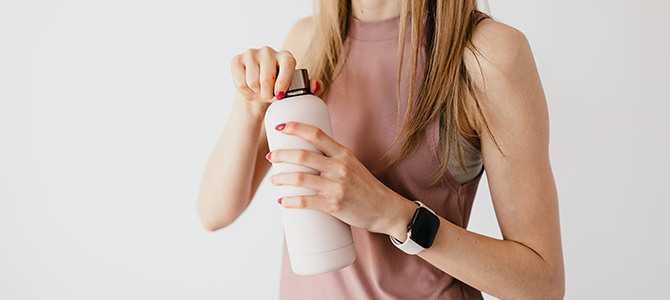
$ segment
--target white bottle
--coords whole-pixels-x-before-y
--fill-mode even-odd
[[[351,264],[356,258],[350,226],[323,211],[307,209],[288,209],[281,207],[284,229],[292,270],[298,275],[310,275],[328,272],[343,268]],[[321,154],[324,154],[309,142],[299,137],[283,134],[275,129],[276,125],[292,121],[307,124],[320,128],[332,138],[332,130],[328,111],[324,102],[310,92],[309,78],[306,69],[298,69],[293,74],[290,86],[282,100],[276,101],[268,108],[265,117],[265,123],[270,151],[281,149],[302,149]],[[288,186],[278,186],[279,197],[284,197],[302,195],[317,195],[318,191],[302,187]],[[273,164],[274,173],[302,172],[319,175],[318,171],[301,166],[283,163]]]

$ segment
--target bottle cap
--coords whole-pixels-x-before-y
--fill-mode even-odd
[[[292,75],[291,83],[285,95],[287,97],[296,96],[306,94],[311,94],[310,87],[310,83],[308,73],[306,69],[296,69]]]

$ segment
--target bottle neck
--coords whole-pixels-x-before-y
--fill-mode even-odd
[[[293,72],[291,80],[290,85],[285,94],[285,97],[290,97],[311,94],[310,87],[310,82],[308,72],[306,69],[298,69]]]

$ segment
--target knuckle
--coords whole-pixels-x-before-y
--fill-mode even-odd
[[[296,208],[306,208],[307,206],[307,202],[305,198],[306,197],[301,196],[297,198],[296,199]]]
[[[255,91],[259,90],[260,86],[258,80],[252,80],[248,82],[247,83],[248,87]]]
[[[339,198],[334,198],[333,200],[329,202],[328,208],[327,208],[329,212],[334,214],[338,213],[342,211],[344,207],[344,201]]]
[[[273,51],[275,50],[268,46],[264,46],[259,49],[259,52],[263,54],[263,55],[267,55],[273,53],[271,52],[275,52]]]
[[[339,164],[335,167],[336,171],[336,174],[341,178],[345,178],[349,176],[351,172],[351,170],[349,166],[345,164]]]
[[[256,50],[254,49],[249,49],[242,54],[242,58],[243,60],[248,61],[254,59]]]
[[[343,184],[337,184],[334,190],[334,191],[333,195],[334,199],[338,199],[338,201],[341,201],[341,199],[344,199],[346,194],[346,186]]]
[[[239,55],[235,55],[231,60],[231,65],[240,65],[242,62],[242,54],[237,54]]]
[[[295,176],[295,181],[296,185],[301,186],[303,186],[306,181],[307,181],[306,174],[304,173],[297,173]]]
[[[277,53],[278,56],[278,60],[285,64],[291,64],[295,65],[297,62],[294,56],[289,51],[283,50]]]
[[[261,85],[271,86],[273,85],[275,80],[275,76],[274,74],[264,73],[261,76],[260,81]]]
[[[321,139],[323,135],[324,134],[322,130],[318,128],[311,128],[307,134],[308,138],[313,141],[316,141]]]
[[[308,161],[310,156],[310,152],[306,150],[300,150],[297,155],[296,159],[298,163],[304,163]]]

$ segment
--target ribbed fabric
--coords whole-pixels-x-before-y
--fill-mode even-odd
[[[323,97],[329,108],[335,140],[349,148],[364,165],[373,172],[386,164],[394,155],[380,159],[390,147],[398,133],[407,106],[406,102],[397,103],[397,45],[399,16],[381,21],[364,22],[351,18],[350,34],[345,42],[346,63],[337,69],[341,71]],[[280,299],[293,300],[334,299],[403,299],[483,299],[480,292],[448,275],[417,256],[408,255],[393,246],[387,235],[373,233],[357,228],[352,229],[357,258],[351,266],[330,273],[308,276],[295,275],[291,270],[285,246],[280,287]],[[435,118],[428,125],[426,132],[413,152],[384,173],[373,173],[384,184],[408,199],[421,201],[445,219],[461,227],[466,227],[481,174],[465,185],[461,185],[448,173],[440,175],[437,184],[430,185],[438,175],[442,159],[439,118]],[[401,99],[407,99],[409,87],[409,46],[405,49],[401,89]],[[417,83],[422,82],[423,64],[418,69]],[[421,53],[418,61],[425,61],[425,54]],[[410,45],[410,36],[408,32],[406,45]]]
[[[455,151],[450,151],[450,158],[447,165],[448,171],[459,184],[464,184],[476,178],[483,167],[483,162],[481,154],[481,150],[472,145],[468,140],[463,137],[461,137],[463,144],[463,160],[465,169],[461,166],[457,156],[456,156]],[[445,140],[446,132],[445,126],[442,122],[440,125],[440,135],[441,149],[444,156],[446,149],[446,144]]]

